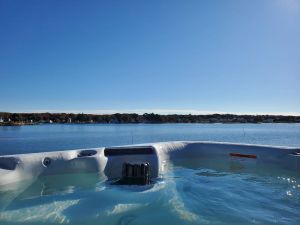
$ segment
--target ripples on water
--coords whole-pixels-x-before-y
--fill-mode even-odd
[[[0,224],[69,224],[130,224],[134,225],[141,224],[299,224],[300,200],[300,178],[294,175],[274,176],[257,175],[252,173],[233,173],[229,171],[220,171],[212,169],[198,168],[186,168],[174,166],[164,176],[158,179],[154,185],[144,186],[118,186],[112,185],[96,174],[61,175],[41,178],[34,181],[18,183],[1,190],[0,197],[2,208],[0,215]]]

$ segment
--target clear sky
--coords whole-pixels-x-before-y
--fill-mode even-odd
[[[21,112],[45,111],[56,112],[90,112],[94,113],[113,112],[145,112],[170,113],[174,112],[187,113],[208,113],[212,112],[300,114],[300,0],[147,0],[104,0],[92,1],[56,0],[30,1],[0,0],[0,111]]]

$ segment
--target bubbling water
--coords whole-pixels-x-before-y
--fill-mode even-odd
[[[48,176],[34,180],[13,184],[0,188],[0,224],[6,225],[19,224],[103,224],[107,225],[114,224],[126,225],[149,224],[300,224],[300,180],[298,175],[285,172],[279,174],[266,173],[260,174],[249,172],[205,167],[194,163],[191,167],[182,166],[186,163],[180,163],[176,165],[170,165],[162,176],[156,180],[154,184],[143,186],[120,186],[112,185],[102,177],[97,174],[81,174]]]

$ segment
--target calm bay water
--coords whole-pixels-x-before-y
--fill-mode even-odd
[[[257,144],[286,146],[300,147],[300,124],[64,124],[50,124],[48,125],[22,126],[18,127],[0,127],[0,155],[33,152],[51,151],[108,146],[167,141],[189,140],[192,141],[216,141],[233,142]]]

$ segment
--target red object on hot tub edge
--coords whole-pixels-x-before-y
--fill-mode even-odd
[[[255,155],[246,154],[236,153],[230,153],[230,156],[235,157],[250,158],[255,159],[258,157]]]

